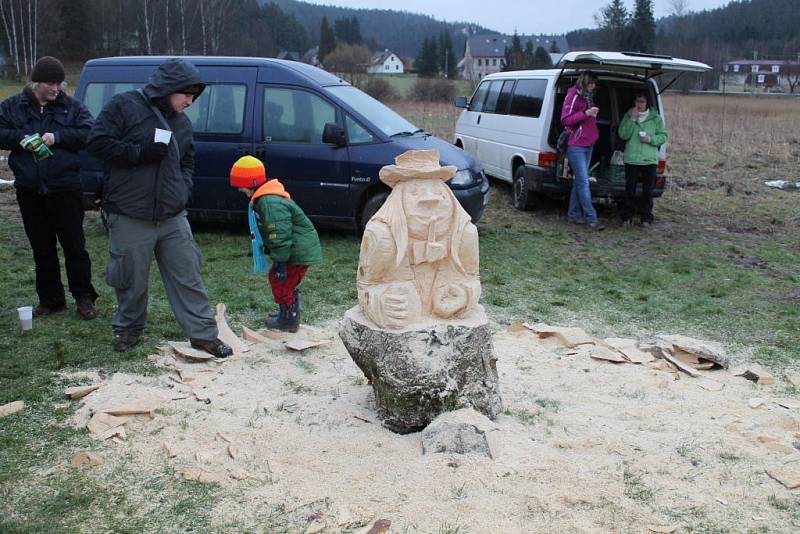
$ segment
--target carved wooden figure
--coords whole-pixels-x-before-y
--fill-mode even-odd
[[[395,165],[383,166],[378,177],[393,189],[386,202],[367,224],[361,246],[357,279],[359,301],[364,314],[379,327],[389,329],[402,329],[418,323],[465,319],[476,311],[480,293],[478,232],[446,183],[458,170],[453,166],[440,167],[438,150],[407,151],[395,159]]]

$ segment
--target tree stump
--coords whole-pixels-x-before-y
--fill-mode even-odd
[[[441,413],[466,407],[470,407],[493,419],[503,410],[490,329],[484,310],[480,305],[468,319],[444,321],[397,330],[382,329],[367,320],[358,305],[346,312],[339,334],[351,357],[371,382],[383,424],[396,433],[407,433],[421,430]]]

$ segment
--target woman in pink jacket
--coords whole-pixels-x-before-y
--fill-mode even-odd
[[[586,224],[592,229],[603,230],[604,226],[599,223],[596,212],[591,202],[588,171],[591,160],[593,146],[599,136],[597,125],[597,117],[599,110],[593,103],[593,96],[598,78],[590,71],[583,71],[578,77],[575,85],[569,89],[562,108],[561,121],[569,133],[566,155],[574,175],[568,210],[568,221],[575,224]]]

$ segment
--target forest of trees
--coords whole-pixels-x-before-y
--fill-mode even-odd
[[[26,77],[37,57],[47,54],[56,55],[65,60],[82,61],[92,57],[132,54],[205,54],[275,56],[281,50],[306,51],[311,45],[311,38],[301,23],[274,4],[262,4],[255,0],[0,0],[0,29],[8,63],[6,71],[10,76]]]
[[[452,79],[457,77],[457,64],[458,60],[453,47],[453,43],[450,34],[444,30],[437,39],[436,37],[424,38],[420,52],[414,64],[419,76],[424,77],[434,77],[441,74],[443,77]]]
[[[479,33],[498,33],[483,27],[463,22],[448,22],[437,20],[429,16],[404,11],[384,9],[358,9],[324,5],[315,5],[295,0],[262,0],[276,3],[282,9],[304,25],[307,31],[315,37],[324,16],[331,25],[338,19],[358,18],[360,30],[364,44],[376,50],[387,48],[404,57],[418,57],[421,51],[424,37],[438,39],[442,32],[447,32],[450,36],[456,56],[460,59],[465,48],[466,36],[461,30],[468,27]]]
[[[668,0],[670,16],[656,21],[652,48],[632,44],[628,41],[625,20],[630,24],[630,12],[620,13],[620,5],[624,10],[624,4],[616,0],[611,0],[601,11],[597,18],[598,28],[573,31],[566,35],[572,49],[592,49],[643,50],[703,61],[716,69],[705,76],[702,85],[705,89],[715,87],[723,64],[734,59],[752,58],[755,53],[761,58],[792,60],[797,60],[800,53],[800,7],[797,0],[736,0],[721,8],[699,12],[689,12],[691,0]]]
[[[319,43],[321,59],[341,44],[351,45],[352,51],[363,57],[363,48],[374,51],[387,48],[404,57],[418,57],[417,66],[426,77],[445,73],[452,78],[458,60],[463,55],[467,28],[477,33],[494,33],[482,27],[440,21],[428,16],[384,9],[354,9],[310,4],[293,0],[0,0],[0,45],[6,57],[5,74],[24,79],[38,56],[54,54],[65,60],[78,62],[92,57],[131,54],[207,54],[276,56],[282,49],[302,53]],[[797,60],[800,49],[800,11],[797,0],[735,0],[725,7],[699,12],[690,12],[691,0],[660,0],[668,3],[670,16],[654,21],[652,0],[609,0],[596,16],[597,28],[577,30],[566,35],[572,49],[614,49],[661,53],[705,61],[717,70],[706,77],[703,86],[712,87],[724,62],[757,55],[763,58]],[[530,50],[527,43],[520,43],[507,50],[506,69],[545,65],[545,50]]]
[[[551,58],[547,50],[540,46],[534,50],[533,42],[528,38],[523,48],[520,36],[515,32],[512,38],[512,46],[506,47],[502,70],[509,71],[544,68],[548,68],[552,66]],[[555,41],[550,48],[553,53],[558,51]]]

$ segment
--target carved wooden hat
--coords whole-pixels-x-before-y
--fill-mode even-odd
[[[379,174],[379,179],[393,189],[399,182],[416,179],[436,179],[447,181],[454,177],[457,171],[457,167],[451,165],[441,166],[439,162],[439,150],[411,150],[399,155],[395,159],[395,165],[388,165],[381,168]]]

